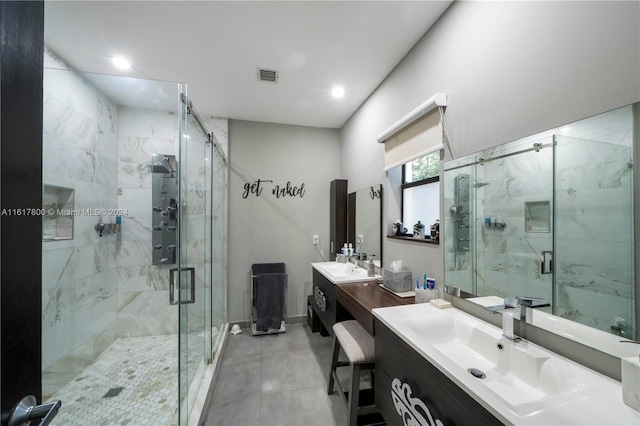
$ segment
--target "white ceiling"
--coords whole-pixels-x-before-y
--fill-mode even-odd
[[[187,83],[189,95],[200,115],[318,127],[340,128],[453,1],[97,1],[47,1],[45,5],[45,45],[76,70]],[[258,81],[256,70],[259,67],[279,70],[279,80],[276,84]],[[115,69],[109,59],[117,54],[130,58],[134,69],[125,72]],[[330,93],[333,86],[340,84],[347,92],[342,99],[333,99]]]

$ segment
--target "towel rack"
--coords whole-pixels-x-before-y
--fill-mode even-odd
[[[250,281],[252,309],[251,310],[251,322],[252,336],[279,333],[286,333],[287,306],[286,306],[288,278],[286,272],[286,267],[285,263],[258,263],[252,265]]]

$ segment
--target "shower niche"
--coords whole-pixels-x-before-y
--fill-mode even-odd
[[[175,155],[152,154],[152,261],[154,265],[171,265],[176,263],[176,258],[178,215],[178,191],[177,170],[178,164]]]
[[[43,226],[43,241],[52,241],[69,240],[73,239],[74,223],[74,197],[75,193],[74,189],[63,187],[45,184],[43,188],[43,206],[42,210]]]

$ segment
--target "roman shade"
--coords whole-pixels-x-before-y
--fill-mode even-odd
[[[439,107],[446,106],[446,95],[438,93],[383,132],[378,137],[378,141],[385,144],[384,172],[443,148],[443,132]]]

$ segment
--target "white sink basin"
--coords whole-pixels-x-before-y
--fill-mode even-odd
[[[591,327],[536,309],[531,312],[532,316],[532,324],[537,327],[547,330],[571,340],[581,343],[618,358],[638,356],[638,348],[634,345],[625,344],[619,342],[629,339],[625,339],[611,333],[597,330]],[[486,296],[469,298],[467,300],[481,305],[486,307],[501,305],[504,303],[504,299],[496,296]]]
[[[620,383],[532,343],[524,341],[513,342],[503,337],[501,329],[454,308],[440,310],[428,304],[415,304],[373,310],[374,315],[419,353],[495,415],[503,422],[515,424],[640,424],[640,414],[623,403]],[[478,370],[486,376],[479,378],[470,373],[470,369]]]
[[[502,337],[501,330],[467,315],[458,315],[458,311],[449,309],[436,311],[430,319],[430,327],[425,327],[424,319],[415,317],[398,320],[398,325],[405,327],[415,340],[429,345],[447,357],[464,372],[472,368],[478,369],[487,376],[481,382],[512,406],[534,401],[555,395],[582,390],[591,385],[588,380],[579,381],[581,371],[576,371],[576,366],[562,361],[528,342],[513,342]]]
[[[374,280],[382,277],[379,275],[372,277],[368,277],[368,270],[357,266],[352,263],[328,262],[322,262],[320,263],[312,263],[312,267],[320,272],[324,276],[335,284],[351,282],[358,282]]]

